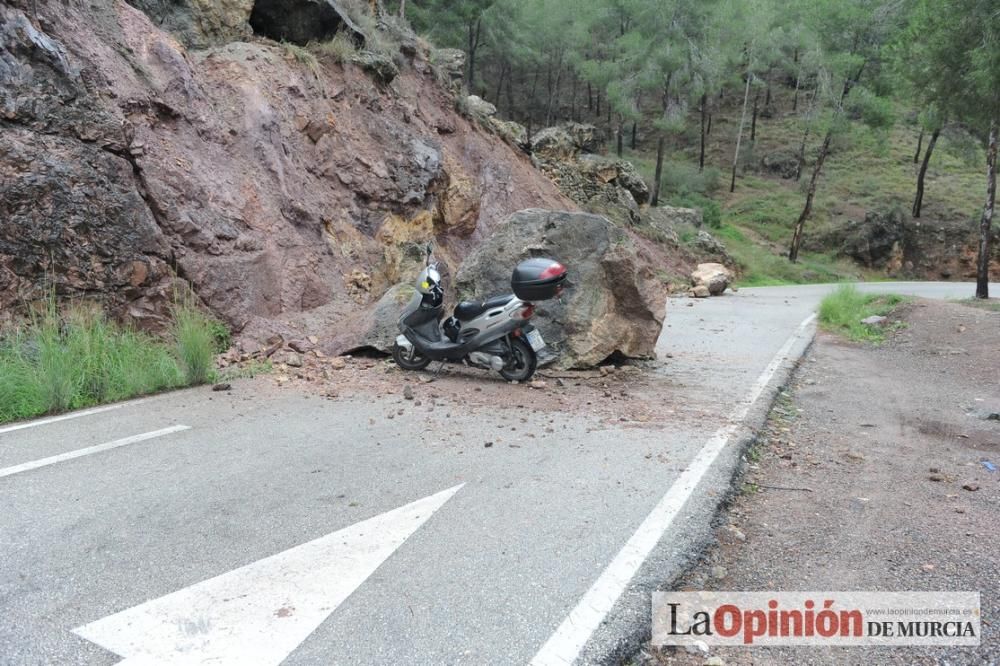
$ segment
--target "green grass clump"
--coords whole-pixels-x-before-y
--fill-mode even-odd
[[[0,331],[0,423],[97,405],[208,381],[214,376],[214,354],[221,344],[228,344],[229,335],[225,327],[206,315],[186,305],[176,307],[172,346],[148,334],[111,323],[98,308],[76,303],[61,311],[51,298],[23,323]]]
[[[841,334],[855,341],[880,342],[884,340],[886,328],[881,326],[869,326],[861,323],[862,320],[873,315],[886,316],[907,299],[896,294],[861,294],[854,285],[843,285],[821,301],[818,315],[820,324],[824,329]]]
[[[357,48],[352,38],[343,30],[336,33],[334,37],[328,41],[320,43],[315,45],[315,49],[321,54],[331,57],[335,62],[340,63],[349,62],[357,53]]]
[[[283,41],[281,44],[285,51],[287,57],[295,61],[308,67],[314,74],[318,72],[319,64],[315,55],[307,48],[288,42]]]
[[[176,355],[188,384],[202,384],[214,377],[214,358],[219,346],[217,339],[214,320],[188,300],[186,300],[174,306],[171,333]]]

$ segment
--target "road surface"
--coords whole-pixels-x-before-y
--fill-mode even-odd
[[[763,418],[774,392],[811,341],[813,311],[830,286],[749,289],[706,301],[671,300],[658,352],[665,361],[655,371],[675,388],[674,419],[668,428],[617,427],[587,416],[438,406],[450,413],[446,429],[426,430],[427,415],[414,405],[392,419],[370,417],[397,409],[399,397],[359,395],[328,401],[300,392],[261,391],[260,382],[244,382],[228,395],[195,389],[0,429],[0,664],[153,664],[525,664],[606,663],[631,652],[648,630],[649,591],[670,583],[702,545],[717,505],[725,496],[749,429]],[[953,283],[880,283],[862,288],[945,298],[968,297],[973,286]]]

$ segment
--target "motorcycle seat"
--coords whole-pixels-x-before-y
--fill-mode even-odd
[[[454,316],[461,321],[467,322],[481,315],[488,310],[493,308],[502,307],[506,305],[516,297],[512,294],[501,295],[494,297],[482,302],[477,302],[463,301],[457,305],[454,312]]]

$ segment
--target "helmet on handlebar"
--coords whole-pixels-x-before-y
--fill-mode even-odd
[[[430,264],[420,274],[417,280],[416,287],[419,292],[423,294],[435,294],[440,292],[441,286],[441,276],[437,268],[436,264]]]

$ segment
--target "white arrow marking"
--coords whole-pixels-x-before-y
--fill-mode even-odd
[[[280,553],[75,629],[74,633],[125,658],[118,666],[218,664],[277,666],[438,509],[461,488],[462,484]]]

